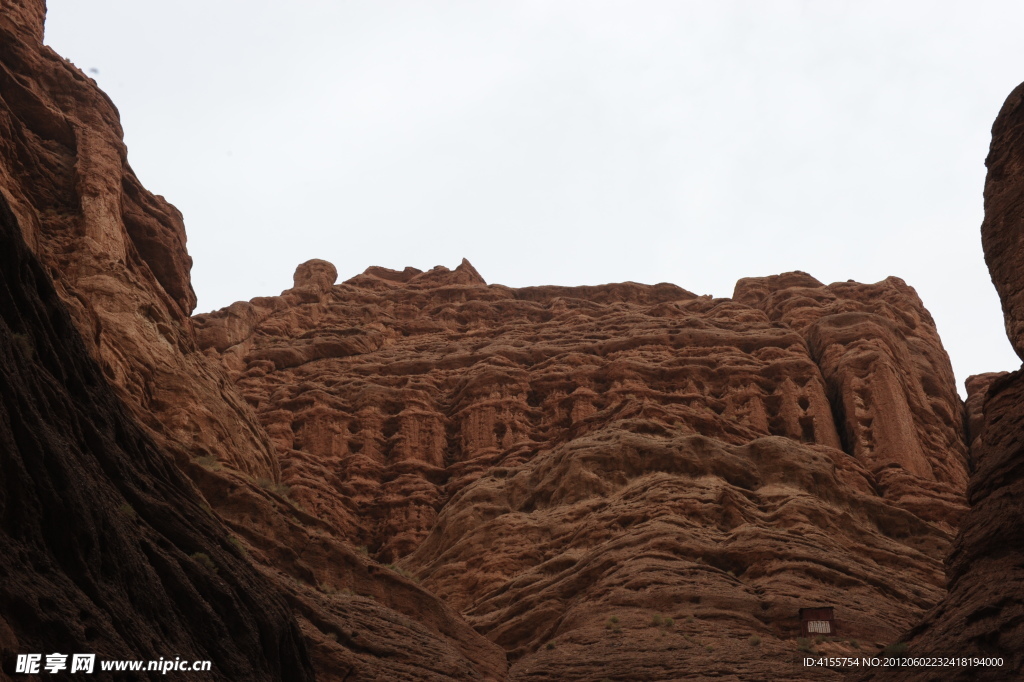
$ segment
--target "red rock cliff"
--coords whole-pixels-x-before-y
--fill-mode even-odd
[[[968,489],[970,508],[947,561],[949,593],[905,639],[911,652],[1003,658],[1003,667],[972,667],[948,671],[943,680],[1007,680],[1024,678],[1024,502],[1024,374],[1020,370],[1010,373],[991,373],[968,380],[973,472]],[[1018,354],[1024,357],[1024,218],[1024,83],[1011,92],[993,125],[985,192],[985,217],[981,231],[986,260],[996,289],[1002,301],[1008,336]],[[898,679],[926,680],[935,678],[920,671]],[[879,673],[876,678],[896,679]]]
[[[126,410],[90,356],[42,267],[26,248],[19,227],[4,198],[0,196],[0,471],[0,648],[6,673],[16,653],[91,652],[103,660],[173,658],[212,661],[208,680],[312,680],[314,675],[300,630],[279,591],[253,568],[194,488]],[[139,679],[161,679],[156,672]],[[111,679],[100,672],[97,663],[96,678]]]
[[[49,302],[51,316],[69,313],[85,348],[103,371],[91,380],[116,392],[135,418],[111,422],[107,397],[94,404],[93,394],[71,387],[81,405],[66,415],[49,387],[37,410],[57,409],[48,422],[24,422],[41,433],[67,431],[74,448],[44,440],[1,452],[10,489],[28,482],[50,492],[25,501],[26,492],[0,497],[25,510],[42,510],[42,521],[7,512],[0,540],[13,563],[4,564],[0,643],[9,651],[91,650],[116,658],[158,658],[172,651],[213,659],[217,679],[309,679],[311,660],[319,679],[493,679],[504,676],[505,656],[448,607],[413,582],[356,551],[335,527],[295,507],[280,482],[277,455],[263,428],[220,368],[197,351],[190,314],[194,305],[182,218],[172,206],[143,189],[128,165],[116,109],[90,78],[42,44],[43,1],[6,3],[0,17],[0,198],[12,211],[5,228],[17,230],[42,264],[63,303]],[[97,498],[56,503],[53,496],[73,480]],[[173,471],[172,460],[192,478],[217,518],[197,502],[196,490]],[[116,432],[107,440],[77,426],[89,418]],[[4,395],[4,409],[43,398]],[[84,609],[85,599],[112,598],[110,606]],[[16,410],[10,418],[17,439],[25,414]],[[33,344],[45,333],[13,326]],[[17,462],[52,458],[47,470]],[[135,511],[119,515],[120,494]],[[87,477],[71,459],[90,460]],[[77,537],[66,549],[58,546],[69,532]],[[21,546],[44,547],[35,555],[22,552]],[[38,372],[14,387],[41,380]],[[22,264],[4,273],[20,277]],[[206,554],[212,567],[195,558]]]
[[[964,508],[966,453],[962,406],[932,320],[913,290],[895,277],[877,284],[822,284],[802,272],[740,281],[732,299],[702,298],[670,284],[513,288],[486,284],[471,265],[399,272],[376,267],[340,285],[331,264],[314,260],[297,268],[293,289],[195,318],[199,343],[222,364],[267,428],[282,458],[282,478],[303,506],[331,522],[382,560],[399,562],[510,654],[510,679],[585,679],[605,675],[641,680],[711,669],[747,677],[792,678],[798,608],[810,602],[840,603],[845,637],[869,643],[893,640],[943,595],[942,559]]]
[[[107,538],[134,558],[132,542],[155,542],[162,549],[118,567],[118,580],[159,602],[213,589],[222,608],[163,621],[155,616],[135,634],[116,624],[79,632],[106,651],[121,652],[155,628],[193,652],[212,651],[246,679],[311,674],[306,655],[319,679],[661,679],[708,673],[744,679],[823,679],[832,673],[796,666],[799,606],[836,604],[844,641],[819,644],[823,653],[846,653],[892,640],[944,596],[943,556],[962,516],[967,457],[963,410],[931,318],[912,289],[895,277],[875,284],[823,284],[801,272],[739,281],[732,299],[702,298],[671,284],[512,288],[487,284],[469,263],[427,271],[374,268],[339,285],[332,264],[313,260],[298,267],[292,289],[196,317],[181,215],[141,187],[129,167],[115,108],[89,78],[41,44],[44,4],[9,2],[0,18],[0,192],[11,208],[9,220],[42,263],[66,311],[103,376],[131,412],[109,437],[123,447],[107,457],[75,425],[98,417],[88,411],[37,429],[72,433],[81,450],[100,463],[89,488],[100,492],[67,512],[109,520],[81,530],[85,538]],[[42,578],[53,563],[88,596],[88,577],[106,571],[112,554],[83,549],[81,561],[52,547],[55,524],[5,526],[1,542],[46,544],[37,561],[0,565],[41,602],[62,591]],[[239,644],[208,642],[236,602],[248,628],[281,633],[263,660],[247,638]],[[8,647],[45,646],[41,625],[16,606],[0,633]],[[134,521],[109,522],[120,499],[139,500],[144,489],[139,538],[126,538]],[[161,593],[145,562],[188,574],[180,590]],[[17,366],[32,350],[18,351],[18,324],[8,323],[3,356]],[[224,584],[178,555],[208,554]],[[29,384],[47,382],[38,372],[23,384],[27,402],[45,400]],[[1006,466],[995,444],[975,461]],[[987,444],[1004,437],[992,429],[978,436]],[[197,488],[215,515],[195,503]],[[239,651],[254,655],[246,673]],[[37,471],[25,481],[50,485]]]
[[[200,453],[228,460],[254,476],[276,479],[279,473],[273,450],[245,404],[196,351],[189,317],[196,301],[188,273],[191,266],[181,214],[171,205],[143,188],[129,166],[116,108],[92,79],[42,44],[43,1],[7,3],[0,15],[0,188],[18,219],[26,242],[44,264],[93,354],[136,415],[164,445],[181,452]]]

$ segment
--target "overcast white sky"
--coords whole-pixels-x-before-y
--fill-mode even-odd
[[[726,2],[468,0],[463,2],[190,0],[160,3],[137,0],[50,0],[45,42],[95,78],[120,109],[132,166],[147,188],[170,199],[185,215],[199,312],[288,288],[296,265],[313,257],[332,261],[344,280],[372,265],[427,268],[468,258],[488,281],[512,286],[670,281],[701,295],[730,296],[736,279],[801,269],[826,282],[851,279],[870,283],[896,274],[915,287],[934,316],[960,382],[972,373],[1017,368],[981,251],[982,194],[990,127],[1006,95],[1024,78],[1024,4],[1007,2]]]

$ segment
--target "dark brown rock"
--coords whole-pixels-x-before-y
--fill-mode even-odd
[[[1024,515],[1024,378],[1020,371],[983,374],[967,380],[970,395],[967,402],[973,470],[968,489],[969,509],[946,563],[950,592],[903,640],[911,653],[1002,658],[1002,667],[968,667],[945,670],[942,680],[1006,680],[1024,678]],[[1024,350],[1024,281],[1020,271],[1024,258],[1024,139],[1024,84],[1012,91],[993,125],[985,192],[985,217],[982,227],[982,240],[991,275],[1002,302],[1007,334],[1019,356]],[[927,680],[936,679],[932,671],[918,670],[899,673],[876,672],[871,679]]]
[[[1024,515],[1021,510],[1024,488],[1024,383],[1019,371],[989,381],[981,431],[972,444],[972,457],[977,463],[968,491],[970,507],[947,560],[948,594],[902,639],[910,655],[939,655],[1001,658],[1004,665],[996,667],[969,666],[944,670],[942,680],[1001,680],[1018,679],[1024,671],[1024,656],[1020,645],[1024,640],[1024,570],[1020,552],[1024,544]],[[900,673],[877,671],[868,679],[936,680],[932,670],[905,670]]]
[[[265,607],[269,613],[240,629],[238,645],[218,642],[233,602],[217,591],[215,613],[203,605],[210,590],[184,586],[174,599],[196,598],[188,608],[168,601],[129,549],[114,579],[127,583],[131,596],[153,591],[149,619],[131,637],[147,639],[139,653],[191,652],[198,641],[234,679],[302,679],[311,676],[307,659],[288,661],[277,650],[291,647],[293,659],[303,652],[302,642],[286,639],[302,632],[319,679],[498,679],[507,667],[502,651],[478,634],[456,613],[413,582],[352,549],[337,528],[295,507],[281,482],[276,451],[249,406],[224,376],[222,369],[196,350],[190,313],[194,304],[182,217],[171,205],[143,189],[128,165],[115,108],[89,77],[42,45],[43,2],[15,3],[0,13],[0,191],[20,219],[20,231],[44,266],[102,374],[130,409],[139,425],[173,461],[191,476],[216,512],[194,506],[194,490],[178,504],[171,495],[159,498],[168,520],[145,520],[210,557],[220,573],[231,571],[229,583],[255,581],[263,592],[237,608],[236,620]],[[29,644],[47,652],[63,641],[45,634],[58,620],[41,625],[22,615],[0,628],[3,644],[24,652]],[[113,627],[97,630],[65,609],[58,614],[66,629],[97,633],[94,650],[134,658],[118,639],[133,611],[121,601],[110,607],[126,612]],[[300,272],[293,300],[318,300],[334,281],[333,267],[320,261]],[[193,541],[177,525],[213,524],[223,536],[225,522],[234,534],[228,560]],[[119,560],[120,544],[111,544],[66,570],[68,579],[81,581]],[[63,603],[63,584],[36,584],[29,596]],[[48,567],[18,566],[9,584],[24,588]],[[259,627],[261,636],[278,637],[262,651],[248,640],[248,627]],[[87,506],[82,525],[69,524],[67,532],[80,530],[85,544],[93,531]],[[20,531],[31,538],[54,530],[29,524]],[[221,660],[243,650],[253,660],[245,664]],[[338,352],[329,340],[309,350],[313,354]],[[110,482],[95,485],[101,509]],[[35,469],[28,476],[41,486],[53,485]],[[160,577],[184,582],[173,566]],[[169,561],[158,552],[148,558],[162,566]],[[60,422],[54,428],[75,430],[74,424]],[[88,441],[94,450],[104,443]]]
[[[158,440],[172,449],[229,461],[254,476],[277,480],[279,474],[273,449],[244,402],[196,349],[189,317],[197,301],[190,283],[190,265],[182,216],[172,205],[142,187],[129,165],[116,108],[91,78],[42,44],[43,0],[6,3],[0,19],[0,191],[10,203],[29,246],[45,265],[90,350],[123,399]]]
[[[973,468],[976,469],[978,463],[977,458],[981,452],[979,439],[984,429],[985,421],[984,405],[988,394],[988,390],[994,382],[1006,375],[1009,372],[992,372],[968,377],[965,383],[968,395],[965,405],[967,423],[968,441],[971,445],[969,450]]]
[[[1007,334],[1013,347],[1019,356],[1024,360],[1024,282],[1021,277],[1024,233],[1021,216],[1024,211],[1024,183],[1021,179],[1024,164],[1024,84],[1020,84],[1007,98],[993,125],[991,146],[986,162],[988,170],[984,192],[985,217],[981,228],[983,248],[992,279],[1002,304]]]
[[[184,659],[213,661],[209,680],[311,680],[314,676],[299,628],[272,583],[257,573],[230,542],[228,533],[168,456],[135,423],[93,361],[44,271],[22,242],[21,231],[5,200],[0,196],[0,471],[0,643],[6,668],[17,653],[94,652],[101,659],[156,659],[178,655]],[[97,670],[96,679],[112,679]],[[156,673],[139,677],[161,679]]]

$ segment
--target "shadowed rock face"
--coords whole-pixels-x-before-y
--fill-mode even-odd
[[[300,631],[282,597],[252,567],[172,460],[134,423],[88,353],[47,276],[22,242],[20,231],[5,201],[0,197],[0,471],[0,644],[7,664],[14,653],[93,652],[103,659],[158,659],[163,657],[213,661],[210,679],[233,680],[314,679]]]
[[[171,652],[213,659],[215,674],[232,679],[309,679],[312,663],[319,679],[498,679],[507,667],[503,651],[474,631],[459,615],[415,583],[355,550],[334,526],[295,507],[279,480],[278,458],[265,431],[218,366],[196,351],[190,313],[194,305],[182,219],[173,206],[143,190],[128,166],[116,110],[91,79],[41,44],[44,3],[28,0],[5,4],[0,17],[0,201],[11,206],[8,240],[24,238],[44,267],[29,274],[13,261],[2,272],[27,285],[45,273],[60,300],[47,300],[47,312],[12,325],[17,335],[2,348],[39,345],[54,331],[33,326],[67,313],[86,344],[67,363],[91,356],[103,370],[89,379],[99,393],[85,391],[57,359],[46,368],[59,379],[77,382],[69,387],[74,406],[40,373],[4,374],[0,382],[16,448],[0,453],[9,460],[0,487],[6,564],[1,579],[0,645],[13,652],[92,651],[113,658],[158,658]],[[312,263],[295,284],[314,292],[331,274]],[[118,394],[135,419],[107,415],[111,390]],[[215,511],[203,508],[174,465],[186,472]],[[208,554],[216,571],[191,555]],[[5,372],[20,358],[6,355]],[[73,333],[65,316],[60,335]],[[138,471],[125,471],[139,457]],[[2,257],[15,257],[4,245]]]
[[[992,128],[992,141],[986,164],[988,170],[984,193],[985,217],[981,228],[983,248],[993,283],[1001,299],[1007,334],[1013,347],[1019,356],[1024,360],[1024,281],[1020,275],[1022,269],[1021,214],[1024,209],[1024,183],[1021,179],[1024,156],[1024,83],[1008,96]]]
[[[129,165],[116,109],[92,79],[41,43],[45,4],[40,0],[5,3],[0,16],[0,189],[17,217],[25,240],[47,269],[89,349],[127,405],[163,445],[177,451],[223,458],[253,476],[276,480],[279,474],[272,448],[242,400],[196,350],[189,317],[196,301],[188,273],[191,266],[181,214],[171,205],[142,187]]]
[[[970,455],[974,466],[968,489],[970,507],[948,559],[949,594],[905,637],[911,651],[1003,657],[1003,668],[972,668],[949,673],[944,679],[979,680],[1020,679],[1024,674],[1024,465],[1024,374],[1020,371],[985,374],[968,380],[968,410],[972,443]],[[983,244],[992,279],[1002,301],[1008,337],[1018,354],[1024,357],[1024,251],[1022,209],[1024,205],[1024,83],[1009,95],[993,126],[985,193],[985,217],[982,227]],[[916,672],[898,679],[926,680],[930,676]],[[877,679],[896,679],[877,674]]]
[[[848,283],[825,286],[802,272],[740,281],[733,299],[702,298],[668,284],[513,288],[486,284],[471,265],[399,272],[376,267],[333,287],[333,269],[320,262],[299,266],[294,289],[195,317],[199,345],[220,362],[272,436],[294,499],[385,561],[397,560],[510,654],[510,679],[587,679],[607,674],[637,680],[712,668],[742,676],[791,676],[797,609],[810,603],[839,604],[844,636],[868,643],[893,640],[943,595],[942,559],[964,508],[962,496],[967,476],[963,408],[931,319],[912,289],[894,277],[874,285]],[[311,287],[309,272],[326,273]],[[651,625],[671,617],[672,628]]]
[[[391,270],[375,267],[339,285],[334,265],[317,259],[298,266],[292,289],[195,317],[183,225],[176,209],[141,187],[128,165],[115,108],[90,79],[42,45],[43,2],[17,0],[0,13],[0,181],[6,229],[21,233],[42,270],[13,236],[3,272],[8,292],[0,335],[5,451],[0,543],[0,645],[17,652],[76,647],[110,657],[160,657],[168,644],[206,659],[230,679],[305,679],[315,669],[318,679],[665,679],[712,671],[742,679],[822,679],[832,673],[795,666],[798,607],[835,604],[844,642],[821,644],[822,653],[856,653],[850,638],[869,644],[891,641],[943,596],[942,558],[965,510],[966,442],[964,411],[931,319],[913,290],[900,280],[824,285],[803,272],[740,280],[731,299],[702,298],[670,284],[511,288],[487,284],[473,267]],[[969,407],[975,463],[994,472],[974,495],[984,503],[1013,470],[1004,450],[1016,432],[995,429],[975,393]],[[978,531],[953,559],[961,574],[998,536]],[[977,381],[1007,395],[1016,378]],[[1003,619],[983,611],[979,629]]]

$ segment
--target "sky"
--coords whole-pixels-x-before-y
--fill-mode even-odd
[[[915,288],[934,317],[961,386],[968,375],[1020,367],[1005,335],[999,303],[979,245],[985,168],[991,125],[1005,98],[1024,77],[1024,4],[1007,2],[771,1],[431,0],[234,1],[49,0],[45,42],[94,78],[119,108],[131,165],[147,189],[164,196],[184,213],[199,313],[287,289],[297,264],[316,257],[335,263],[343,281],[374,265],[392,268],[454,266],[467,257],[488,282],[511,286],[673,282],[697,294],[730,297],[737,279],[803,269],[820,280],[875,282],[894,274]]]

